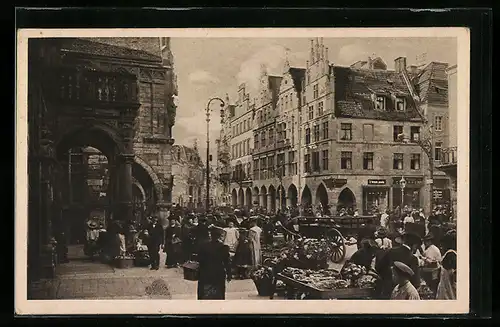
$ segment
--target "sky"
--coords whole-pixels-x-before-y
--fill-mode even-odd
[[[282,74],[285,59],[287,56],[292,67],[305,67],[310,51],[310,38],[171,38],[171,48],[174,58],[174,67],[177,78],[179,95],[176,122],[173,128],[173,134],[176,144],[193,145],[195,138],[203,157],[206,150],[206,106],[209,99],[216,96],[225,99],[226,93],[233,100],[239,84],[245,83],[251,98],[255,95],[261,65],[265,65],[269,73]],[[329,62],[341,66],[348,66],[359,60],[365,60],[370,56],[379,56],[385,61],[389,69],[394,69],[394,59],[402,56],[407,58],[407,65],[417,64],[417,56],[425,54],[426,61],[448,62],[451,66],[457,63],[457,42],[455,38],[421,38],[324,38],[323,43],[329,50]],[[213,101],[211,107],[212,111],[210,126],[210,152],[215,156],[215,140],[219,135],[220,126],[219,103]]]

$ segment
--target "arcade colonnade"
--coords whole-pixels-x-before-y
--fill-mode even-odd
[[[233,188],[231,194],[231,203],[233,207],[245,208],[249,208],[257,206],[265,208],[270,212],[274,212],[280,208],[284,209],[288,206],[292,207],[300,204],[304,206],[310,205],[315,206],[321,204],[325,207],[332,204],[329,200],[329,196],[325,185],[321,182],[313,193],[308,185],[304,186],[299,199],[299,193],[297,187],[293,183],[286,187],[281,185],[277,187],[273,185],[266,186],[262,185],[261,187],[255,186]],[[336,205],[342,207],[356,207],[356,199],[354,194],[347,186],[339,191]]]

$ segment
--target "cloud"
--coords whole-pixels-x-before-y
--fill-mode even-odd
[[[350,44],[344,46],[340,48],[336,57],[335,58],[335,62],[336,64],[348,66],[360,60],[365,60],[372,54],[365,46],[358,44]]]
[[[203,70],[197,70],[199,71],[192,72],[189,76],[189,81],[193,83],[202,84],[211,83],[215,83],[219,81],[219,79],[212,75],[208,72]]]

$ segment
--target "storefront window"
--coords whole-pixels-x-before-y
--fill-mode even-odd
[[[365,214],[369,215],[378,213],[383,211],[387,209],[388,204],[387,199],[387,190],[385,189],[369,188],[364,191],[364,208]]]
[[[395,188],[393,192],[393,200],[392,205],[394,208],[398,206],[401,207],[407,206],[413,208],[420,208],[420,190],[415,188],[405,188],[404,190],[404,194],[403,201],[401,200],[401,196],[402,194],[401,189],[397,189]]]

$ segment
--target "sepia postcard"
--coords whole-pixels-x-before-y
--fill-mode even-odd
[[[243,29],[20,29],[17,35],[15,277],[15,306],[17,315],[96,314],[452,314],[469,312],[469,86],[470,42],[467,28],[247,28]]]

